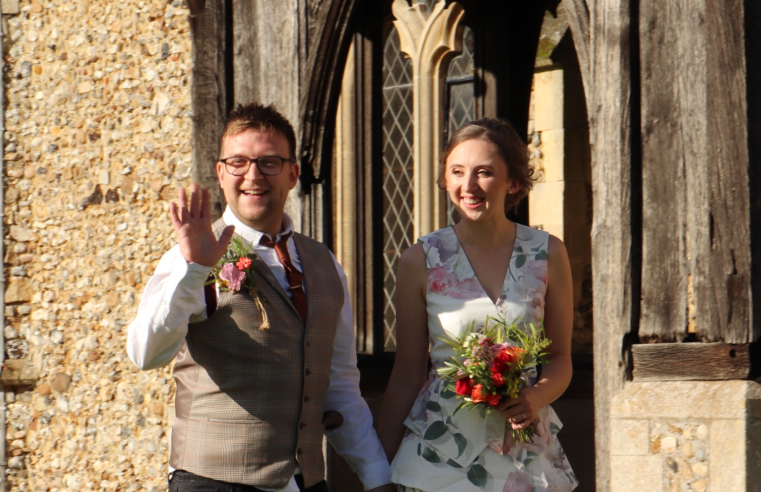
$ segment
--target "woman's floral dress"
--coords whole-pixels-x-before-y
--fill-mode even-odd
[[[573,490],[578,483],[556,436],[563,424],[549,405],[540,410],[535,425],[539,433],[530,444],[512,444],[510,428],[499,412],[486,413],[484,408],[455,411],[460,401],[453,392],[445,389],[435,370],[455,353],[441,338],[461,336],[468,323],[474,320],[482,326],[488,316],[503,315],[508,322],[540,323],[544,316],[549,234],[517,224],[515,245],[501,293],[496,305],[488,296],[479,283],[452,227],[441,229],[420,239],[425,252],[428,270],[427,307],[431,357],[434,367],[405,422],[408,429],[392,465],[394,482],[400,484],[400,489],[445,492],[495,491],[508,492],[567,492]]]

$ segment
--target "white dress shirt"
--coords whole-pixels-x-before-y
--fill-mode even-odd
[[[188,324],[206,319],[206,304],[203,286],[211,271],[211,267],[187,262],[180,253],[179,246],[175,246],[162,257],[142,296],[137,316],[128,327],[128,356],[139,368],[144,370],[165,366],[173,360],[181,348],[188,330]],[[372,426],[372,415],[359,390],[359,372],[356,366],[356,354],[352,313],[345,273],[331,254],[342,283],[345,299],[337,324],[330,373],[330,383],[325,396],[324,409],[339,411],[345,419],[340,428],[324,433],[338,453],[344,457],[362,481],[366,490],[389,483],[391,474],[388,461]],[[290,293],[285,271],[274,249],[259,245],[263,234],[243,224],[228,207],[223,214],[224,223],[235,226],[235,232],[249,242],[257,254],[269,267],[286,292]],[[301,263],[293,238],[288,238],[287,246],[293,266],[301,271]],[[274,240],[293,232],[293,220],[285,213],[282,231]],[[273,492],[299,492],[293,477],[287,487]]]

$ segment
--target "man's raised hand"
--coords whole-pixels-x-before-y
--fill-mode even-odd
[[[178,204],[170,203],[170,209],[169,213],[177,238],[182,256],[188,261],[210,267],[215,265],[224,254],[234,233],[234,226],[227,226],[218,240],[214,234],[211,227],[209,193],[206,188],[200,188],[196,183],[192,183],[189,188],[189,202],[185,188],[178,189]]]

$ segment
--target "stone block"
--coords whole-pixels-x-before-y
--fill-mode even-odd
[[[30,302],[33,295],[33,287],[31,279],[12,277],[8,281],[8,285],[5,292],[4,299],[7,304],[22,302]]]
[[[663,488],[662,482],[663,480],[662,463],[659,456],[614,456],[611,456],[611,481],[610,492],[660,492]]]
[[[534,74],[534,130],[543,132],[547,130],[559,129],[563,128],[564,109],[564,78],[562,70],[550,70]]]
[[[623,390],[613,398],[611,408],[612,418],[641,418],[645,416],[652,418],[693,419],[731,419],[744,418],[748,407],[747,400],[755,395],[757,383],[748,381],[734,380],[730,381],[683,381],[628,383]]]
[[[647,455],[649,444],[649,423],[645,420],[611,420],[611,454],[618,456],[624,456]]]
[[[2,14],[14,15],[20,13],[19,0],[2,0],[0,7],[1,11],[2,9]]]
[[[714,420],[710,426],[708,471],[711,490],[726,491],[745,491],[748,483],[757,481],[758,477],[754,477],[747,474],[746,465],[746,423],[745,419]]]
[[[563,182],[554,182],[550,183],[537,183],[529,195],[529,221],[532,226],[541,225],[544,230],[562,239],[564,230],[563,221],[564,186]]]
[[[541,161],[544,172],[543,179],[544,182],[562,181],[565,179],[565,152],[564,143],[565,133],[563,129],[546,130],[541,133],[541,147],[542,157]]]

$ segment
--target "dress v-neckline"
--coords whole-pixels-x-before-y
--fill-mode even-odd
[[[516,252],[516,247],[519,241],[518,236],[518,229],[521,224],[515,223],[515,235],[507,267],[500,291],[496,301],[491,298],[478,277],[466,252],[455,230],[453,225],[450,225],[451,231],[455,238],[458,248],[462,253],[472,274],[472,278],[475,279],[486,298],[496,307],[497,307],[500,300],[502,299],[511,275],[510,270],[511,264]]]

